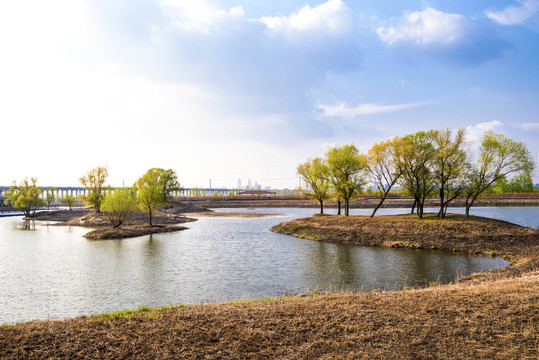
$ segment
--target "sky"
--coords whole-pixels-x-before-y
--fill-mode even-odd
[[[487,129],[526,143],[537,163],[539,152],[539,0],[452,1],[236,0],[10,0],[0,2],[0,130],[3,153],[0,169],[0,185],[7,186],[26,177],[36,177],[41,186],[80,186],[79,178],[93,167],[108,165],[111,186],[132,185],[149,167],[174,168],[183,187],[218,187],[237,187],[238,179],[276,188],[297,188],[296,166],[310,158],[324,155],[329,147],[353,143],[364,153],[376,142],[422,130],[465,127],[470,143],[476,143]],[[539,183],[538,170],[533,181]]]

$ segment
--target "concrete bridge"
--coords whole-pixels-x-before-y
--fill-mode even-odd
[[[240,191],[226,188],[184,188],[178,191],[174,191],[172,195],[175,197],[181,196],[186,197],[215,196],[220,196],[235,195]],[[88,195],[86,189],[82,187],[58,187],[44,186],[43,189],[42,198],[45,198],[47,191],[52,191],[56,199],[63,199],[67,194],[75,197]],[[5,193],[11,186],[0,186],[0,198],[5,198]],[[111,192],[118,188],[110,188],[106,190],[107,193]]]

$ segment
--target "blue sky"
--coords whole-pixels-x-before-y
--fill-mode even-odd
[[[0,185],[34,175],[42,185],[78,185],[78,178],[93,166],[109,165],[111,185],[131,184],[150,167],[174,168],[184,186],[207,186],[211,177],[213,186],[235,187],[239,178],[278,188],[297,186],[296,166],[310,157],[322,156],[329,147],[353,142],[364,152],[376,142],[390,137],[433,128],[467,128],[469,141],[477,141],[483,131],[490,129],[526,143],[537,161],[539,154],[539,0],[497,1],[321,1],[111,0],[65,0],[37,1],[18,0],[0,2],[0,115],[3,147],[10,150],[0,169]]]

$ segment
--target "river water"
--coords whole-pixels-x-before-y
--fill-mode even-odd
[[[243,210],[287,215],[264,218],[200,218],[198,222],[187,224],[189,230],[122,240],[90,241],[81,236],[89,230],[83,228],[50,226],[40,223],[25,224],[20,218],[0,218],[0,324],[38,319],[61,318],[148,306],[276,297],[291,293],[345,289],[370,290],[376,288],[391,289],[422,285],[435,281],[450,282],[463,275],[508,266],[507,262],[498,257],[470,256],[439,251],[376,248],[311,241],[269,232],[270,227],[286,220],[313,215],[317,209],[255,209]],[[473,208],[474,214],[499,218],[538,228],[538,207],[528,208]],[[381,209],[380,215],[407,212],[407,209]],[[352,213],[368,214],[368,209],[353,209]],[[238,211],[238,209],[220,209],[224,211]]]

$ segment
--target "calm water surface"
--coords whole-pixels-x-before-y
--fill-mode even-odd
[[[41,223],[31,224],[27,230],[20,218],[0,218],[0,323],[10,323],[34,319],[60,318],[133,308],[145,305],[160,306],[169,304],[232,300],[242,298],[278,297],[288,292],[304,292],[316,289],[322,290],[392,288],[425,284],[432,281],[453,282],[457,276],[507,266],[507,262],[499,258],[469,256],[438,251],[375,248],[310,241],[268,232],[270,227],[286,220],[312,215],[316,209],[257,209],[248,211],[288,214],[284,216],[249,219],[225,218],[202,218],[197,222],[187,224],[189,230],[122,240],[92,241],[81,238],[89,229],[48,226]],[[484,216],[492,216],[537,228],[538,208],[477,208],[472,213]],[[405,209],[382,209],[380,214],[391,214],[409,211]],[[369,210],[353,210],[352,213],[369,213]],[[222,209],[222,211],[238,211],[238,209]]]

